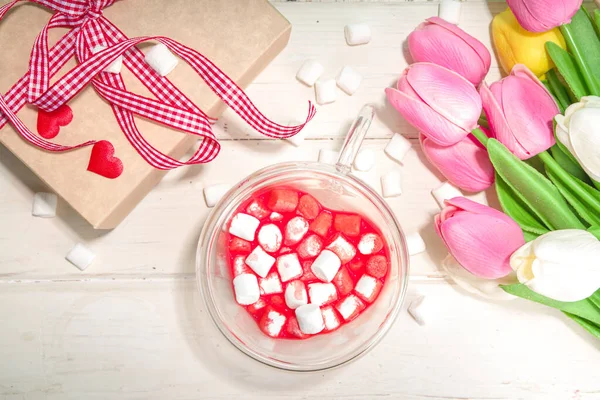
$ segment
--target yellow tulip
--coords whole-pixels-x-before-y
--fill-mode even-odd
[[[492,22],[492,38],[500,64],[507,75],[512,69],[515,64],[525,64],[536,76],[541,77],[554,66],[545,49],[545,43],[550,41],[555,43],[566,50],[565,40],[557,27],[547,32],[537,33],[530,32],[521,27],[515,17],[508,7],[505,11],[495,16]]]

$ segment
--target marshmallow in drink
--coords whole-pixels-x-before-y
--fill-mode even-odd
[[[375,152],[371,149],[361,149],[354,159],[354,166],[356,170],[361,171],[369,171],[375,164]]]
[[[109,66],[104,69],[104,72],[110,72],[108,73],[119,74],[121,71],[123,58],[124,57],[120,56],[114,60]],[[92,53],[95,54],[103,50],[107,49],[107,47],[102,45],[97,45],[92,49]]]
[[[382,193],[384,197],[394,197],[402,195],[402,174],[400,170],[391,170],[382,176],[381,179]]]
[[[323,250],[315,260],[311,266],[311,270],[316,277],[325,282],[331,282],[337,273],[341,265],[341,261],[339,257],[332,251],[328,250]]]
[[[426,249],[426,245],[422,237],[417,231],[406,236],[406,241],[409,254],[411,256],[424,252]]]
[[[282,255],[277,258],[277,269],[281,278],[281,282],[286,282],[291,280],[296,279],[301,277],[303,273],[303,269],[299,261],[298,257],[296,253],[291,253],[289,254]]]
[[[358,281],[354,290],[359,297],[366,302],[371,303],[375,300],[381,289],[383,285],[380,281],[373,277],[365,274]]]
[[[299,307],[308,303],[308,297],[306,289],[304,282],[297,280],[289,282],[285,290],[285,301],[287,306],[291,309],[295,309]]]
[[[235,277],[233,281],[234,289],[236,300],[240,305],[249,305],[254,303],[258,301],[260,296],[260,291],[257,278],[254,274],[242,274]]]
[[[169,50],[167,46],[161,43],[158,43],[151,48],[145,55],[145,62],[154,70],[161,76],[166,76],[175,68],[178,63],[178,58]]]
[[[307,85],[307,86],[312,87],[324,71],[324,66],[315,60],[306,60],[297,72],[296,77],[299,81]]]
[[[222,197],[228,192],[232,185],[226,184],[214,184],[216,185],[211,185],[204,187],[203,191],[207,207],[211,208],[215,206]]]
[[[332,283],[320,283],[310,283],[308,286],[308,293],[311,304],[315,304],[321,306],[329,304],[337,300],[337,291],[335,285]]]
[[[316,334],[320,332],[325,328],[322,314],[319,306],[312,304],[309,304],[298,307],[295,312],[301,332],[305,334]]]
[[[362,81],[362,77],[358,71],[353,68],[349,66],[345,66],[341,70],[336,79],[337,86],[347,94],[352,95],[357,91]]]
[[[258,275],[263,278],[267,276],[271,268],[275,262],[275,258],[270,255],[263,250],[259,245],[246,257],[245,263]]]
[[[331,103],[335,101],[337,97],[337,92],[336,81],[333,79],[320,79],[315,83],[315,87],[316,99],[317,103],[321,105]]]
[[[412,147],[412,145],[410,141],[402,135],[395,132],[394,134],[386,146],[384,150],[387,155],[394,160],[401,163],[405,156]]]
[[[296,216],[288,221],[285,228],[285,235],[284,244],[287,246],[291,246],[299,243],[308,231],[309,227],[309,224],[307,220],[299,216]]]
[[[335,310],[332,306],[322,307],[321,310],[325,326],[325,331],[331,331],[337,329],[341,325],[341,321],[337,314]]]
[[[57,198],[56,194],[52,193],[39,192],[35,193],[32,205],[32,215],[36,217],[47,218],[52,218],[56,216],[57,204]]]
[[[365,309],[365,305],[360,298],[353,294],[350,294],[344,299],[336,304],[336,308],[345,321],[349,321],[357,317],[360,312]]]
[[[445,182],[441,185],[435,189],[431,192],[438,204],[442,210],[445,206],[445,201],[457,197],[462,197],[463,195],[460,190],[448,182]]]
[[[238,213],[232,218],[229,229],[229,233],[242,239],[249,241],[254,241],[255,233],[260,223],[258,219],[248,214]]]
[[[461,11],[461,1],[455,0],[441,0],[439,5],[439,9],[438,16],[446,21],[456,25],[459,24]]]
[[[82,271],[86,269],[94,261],[95,255],[92,251],[80,243],[77,243],[68,253],[65,258],[68,261]]]
[[[260,290],[261,294],[268,295],[282,293],[283,289],[282,284],[276,271],[269,273],[265,278],[261,278],[259,282]]]
[[[369,25],[362,23],[358,23],[354,24],[350,24],[345,26],[344,31],[347,44],[351,46],[364,44],[368,43],[371,39],[371,31]]]
[[[271,253],[276,252],[281,247],[282,241],[282,234],[278,226],[274,224],[266,224],[261,227],[258,233],[258,241],[264,250]]]

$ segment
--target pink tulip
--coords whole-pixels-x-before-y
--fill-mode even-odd
[[[414,62],[431,62],[452,70],[463,76],[477,87],[486,75],[490,67],[491,61],[490,53],[482,43],[456,26],[438,17],[432,17],[417,27],[408,37],[408,47]]]
[[[499,211],[484,205],[479,204],[462,197],[456,197],[446,202],[446,207],[435,218],[435,227],[438,234],[442,239],[449,251],[464,268],[475,276],[488,279],[498,279],[511,273],[510,256],[525,243],[523,234],[518,224],[508,216]]]
[[[506,78],[494,83],[489,88],[485,83],[479,88],[484,109],[494,137],[501,142],[514,154],[522,160],[528,159],[548,149],[556,143],[553,132],[553,119],[555,115],[559,114],[559,110],[553,98],[536,76],[523,65],[517,64]]]
[[[454,185],[468,192],[478,192],[487,189],[494,183],[495,175],[494,168],[486,151],[475,138],[470,135],[454,145],[448,146],[441,146],[435,143],[425,136],[421,134],[421,145],[425,155],[432,164]]]
[[[564,24],[569,23],[574,15],[582,5],[582,0],[507,0],[508,5],[519,23],[523,28],[531,32],[544,32]]]
[[[450,146],[462,140],[476,127],[481,111],[481,99],[473,85],[463,77],[455,72],[435,64],[429,63],[417,63],[408,67],[399,78],[397,89],[389,88],[385,90],[388,100],[410,124],[426,135],[429,139],[442,146]]]

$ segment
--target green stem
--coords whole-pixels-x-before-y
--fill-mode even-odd
[[[479,140],[484,147],[487,147],[487,143],[489,139],[485,133],[479,128],[476,128],[470,133],[474,136]]]
[[[478,123],[481,126],[487,129],[489,129],[489,124],[487,120],[487,119],[483,116],[479,118]]]
[[[568,93],[560,81],[557,74],[555,69],[550,69],[546,74],[547,79],[549,85],[551,89],[551,93],[553,93],[559,104],[559,108],[561,109],[561,113],[563,113],[570,103]]]
[[[569,49],[573,55],[579,68],[588,87],[592,95],[600,96],[600,86],[592,74],[589,66],[585,62],[583,58],[582,53],[583,49],[579,49],[575,42],[573,34],[571,28],[567,25],[560,25],[561,32]]]

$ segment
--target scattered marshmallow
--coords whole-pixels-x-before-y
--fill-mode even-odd
[[[345,299],[335,305],[337,310],[344,319],[345,321],[349,321],[357,317],[360,312],[366,308],[365,304],[356,296],[350,293]]]
[[[261,277],[265,278],[269,272],[271,268],[275,262],[275,258],[268,254],[258,245],[248,256],[244,262],[257,274]]]
[[[335,253],[340,259],[342,264],[345,264],[352,260],[356,254],[356,248],[349,242],[346,239],[341,233],[337,233],[332,241],[327,247],[327,249]]]
[[[443,19],[453,24],[459,24],[461,11],[461,1],[455,0],[441,0],[439,7],[439,11],[438,16]]]
[[[233,263],[233,271],[234,277],[235,277],[242,274],[250,274],[253,272],[252,271],[248,265],[246,265],[245,260],[246,256],[239,255],[234,258]]]
[[[114,60],[109,66],[104,69],[104,72],[107,72],[115,74],[119,74],[121,72],[122,66],[123,58],[124,57],[120,56]],[[92,49],[92,53],[95,54],[106,49],[107,49],[107,47],[102,45],[97,45]]]
[[[406,241],[409,254],[411,256],[424,252],[426,249],[426,244],[421,236],[417,231],[406,236]]]
[[[371,39],[371,31],[369,25],[362,23],[358,23],[356,24],[350,24],[345,26],[344,31],[347,44],[352,46],[356,45],[365,44],[369,43]]]
[[[424,325],[427,323],[431,322],[431,316],[434,312],[430,308],[430,302],[426,301],[424,296],[420,296],[412,301],[408,308],[409,313],[415,320],[419,325]]]
[[[283,219],[283,215],[279,213],[275,212],[272,212],[269,217],[271,221],[277,222],[282,220]]]
[[[298,307],[295,311],[296,317],[302,333],[309,334],[316,334],[320,332],[325,328],[322,314],[319,306],[312,304],[308,304]]]
[[[295,135],[286,139],[289,143],[296,147],[300,147],[306,137],[306,127],[299,132]],[[289,126],[296,125],[298,124],[295,120],[294,123],[289,123]]]
[[[375,164],[375,152],[371,149],[361,149],[354,159],[354,167],[359,171],[369,171]]]
[[[291,309],[295,309],[301,306],[308,304],[308,297],[304,282],[298,280],[294,280],[287,285],[285,292],[285,301],[287,306]]]
[[[376,253],[380,251],[383,246],[383,242],[379,235],[372,233],[367,233],[361,237],[360,241],[357,247],[360,253],[364,255],[368,255]]]
[[[32,215],[36,217],[47,218],[52,218],[56,216],[57,204],[57,198],[56,194],[52,193],[39,192],[34,194],[33,202],[32,207]]]
[[[261,227],[258,233],[258,241],[264,250],[271,253],[276,252],[281,247],[282,241],[282,234],[278,226],[272,224],[268,224]]]
[[[224,195],[228,192],[232,185],[226,184],[216,184],[214,185],[206,186],[203,190],[206,203],[207,207],[211,208],[215,206]]]
[[[365,274],[359,280],[356,285],[355,290],[356,294],[363,300],[369,303],[371,303],[375,300],[379,293],[383,285],[380,281],[373,277]]]
[[[161,76],[166,76],[175,68],[178,63],[177,57],[170,51],[166,45],[160,43],[155,45],[146,53],[145,58],[145,62]]]
[[[445,201],[457,197],[462,197],[463,195],[460,190],[448,182],[445,182],[441,185],[435,189],[431,192],[438,204],[442,210],[445,206]]]
[[[249,215],[251,215],[260,220],[261,220],[270,215],[270,210],[268,210],[262,201],[255,199],[247,206],[246,211]]]
[[[325,149],[320,149],[319,154],[318,161],[322,163],[334,165],[336,164],[339,156],[339,153],[336,151]]]
[[[82,271],[89,267],[95,258],[95,254],[81,243],[77,243],[68,253],[65,258],[68,261]]]
[[[287,319],[286,316],[270,307],[263,315],[260,322],[260,325],[263,332],[272,337],[277,337],[280,333]]]
[[[249,305],[254,303],[258,301],[260,297],[260,291],[257,278],[254,274],[241,274],[234,278],[233,282],[236,300],[240,305]]]
[[[260,223],[258,219],[250,215],[242,213],[237,213],[232,219],[229,229],[229,233],[242,239],[249,241],[254,241],[255,233]]]
[[[335,285],[331,283],[312,283],[308,285],[308,294],[310,299],[310,303],[320,306],[326,305],[331,303],[337,300],[337,291]]]
[[[260,289],[261,294],[265,295],[269,295],[274,294],[283,293],[283,289],[282,284],[276,271],[274,271],[270,273],[264,278],[261,278],[259,283]]]
[[[302,239],[308,231],[309,227],[308,221],[302,217],[298,216],[289,220],[285,228],[285,235],[284,244],[287,246],[291,246],[296,244],[302,240]]]
[[[277,261],[277,269],[281,277],[281,281],[285,282],[302,277],[303,270],[298,258],[297,254],[293,253],[278,256]]]
[[[341,261],[339,257],[333,251],[327,250],[323,250],[315,260],[311,266],[312,271],[316,277],[325,282],[331,282],[337,273],[341,265]]]
[[[321,309],[325,326],[325,331],[331,331],[337,329],[341,325],[341,321],[337,314],[335,310],[332,306],[328,306]]]
[[[396,197],[402,195],[402,174],[400,170],[393,170],[388,172],[381,177],[382,192],[384,197]]]
[[[312,87],[324,71],[323,65],[318,62],[314,60],[306,60],[297,72],[296,77],[299,81],[311,87]]]
[[[386,146],[384,150],[386,154],[397,162],[401,163],[404,158],[408,152],[412,147],[412,143],[406,138],[402,134],[395,133],[390,140]]]
[[[316,99],[317,103],[321,105],[331,103],[335,101],[337,97],[337,93],[336,82],[334,79],[322,79],[324,80],[319,80],[315,83],[315,87]]]
[[[351,67],[345,65],[338,75],[336,79],[337,86],[342,90],[349,95],[353,95],[358,89],[362,81],[362,77],[358,71]]]

